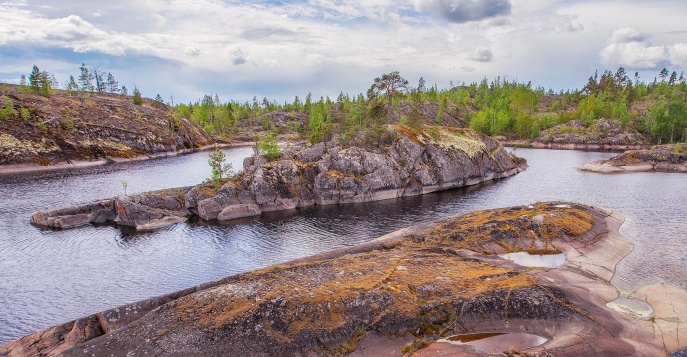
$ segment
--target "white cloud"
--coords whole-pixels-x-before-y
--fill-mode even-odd
[[[671,63],[677,66],[687,67],[687,43],[678,43],[673,45],[669,48],[670,58]]]
[[[474,50],[469,59],[479,62],[491,62],[494,58],[492,51],[488,48],[480,46]]]
[[[201,53],[201,52],[197,47],[191,46],[189,46],[185,48],[184,52],[186,56],[191,57],[196,57],[200,55]]]
[[[559,89],[580,85],[594,70],[617,66],[616,62],[648,66],[662,62],[687,65],[687,33],[681,33],[681,14],[687,13],[687,4],[663,1],[648,2],[636,1],[620,6],[619,0],[583,1],[541,0],[313,0],[288,2],[197,0],[123,0],[113,3],[74,0],[56,5],[53,0],[5,1],[0,6],[0,46],[45,49],[68,49],[76,53],[70,60],[81,63],[78,53],[90,52],[84,62],[115,55],[123,67],[113,74],[135,78],[141,88],[157,63],[168,63],[186,74],[183,85],[159,75],[150,85],[169,91],[181,87],[186,94],[212,90],[224,97],[281,95],[280,99],[292,99],[294,94],[336,95],[341,91],[355,93],[365,90],[376,75],[397,70],[412,82],[423,76],[430,83],[467,82],[504,75]],[[49,60],[27,58],[12,63],[36,63],[50,72]],[[613,31],[627,27],[631,23],[642,24],[644,31]],[[7,69],[6,73],[31,71],[20,64]],[[145,57],[150,63],[130,62],[137,56]],[[45,9],[40,5],[55,5]]]
[[[613,32],[607,42],[606,47],[601,50],[600,55],[602,62],[611,66],[624,66],[633,69],[650,69],[662,66],[669,61],[675,63],[681,61],[683,44],[677,44],[669,46],[661,45],[653,45],[645,34],[634,28],[626,27],[617,30]]]

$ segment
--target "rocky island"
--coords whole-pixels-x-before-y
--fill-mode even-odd
[[[172,108],[161,102],[143,98],[140,105],[134,104],[129,96],[108,93],[55,91],[48,97],[23,91],[20,87],[4,84],[0,99],[9,111],[0,122],[0,173],[10,173],[56,169],[103,164],[108,162],[164,156],[193,151],[214,144],[214,139],[198,124],[180,116]]]
[[[401,125],[388,126],[386,138],[375,147],[345,146],[336,141],[322,142],[307,148],[286,150],[270,162],[265,156],[254,156],[244,160],[243,171],[217,185],[206,183],[191,187],[171,189],[109,199],[66,208],[44,210],[34,214],[31,219],[34,225],[56,228],[70,228],[92,223],[113,223],[142,230],[153,229],[183,221],[192,215],[204,220],[227,220],[258,215],[263,212],[292,209],[307,206],[371,201],[420,195],[431,192],[472,185],[485,181],[507,177],[526,169],[526,161],[509,153],[493,139],[468,129],[456,128],[442,128],[432,135],[423,130]]]
[[[585,125],[584,120],[576,119],[564,124],[560,124],[548,129],[542,130],[534,140],[508,140],[505,136],[497,139],[505,145],[520,147],[529,147],[541,149],[595,150],[602,150],[615,151],[647,148],[650,143],[646,136],[635,129],[630,128],[622,124],[619,120],[601,119],[589,126]]]
[[[664,145],[656,146],[650,149],[638,150],[630,150],[606,160],[597,161],[583,165],[580,169],[586,171],[605,173],[638,172],[687,172],[687,145],[677,144],[675,145]]]
[[[14,356],[153,355],[186,356],[228,355],[275,356],[309,356],[328,355],[373,356],[432,355],[486,356],[501,353],[511,356],[666,355],[687,345],[678,335],[687,333],[683,318],[675,312],[687,306],[685,291],[665,286],[638,292],[637,297],[653,305],[653,315],[649,320],[605,307],[619,295],[610,283],[617,262],[632,250],[631,244],[617,232],[623,217],[587,206],[564,203],[541,203],[532,205],[476,212],[401,230],[365,244],[215,281],[181,291],[99,313],[29,335],[0,347],[0,355]],[[558,269],[524,267],[500,256],[515,252],[536,256],[565,253],[565,261]],[[509,344],[500,351],[490,351],[472,341],[499,335]]]

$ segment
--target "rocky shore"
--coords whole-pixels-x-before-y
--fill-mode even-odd
[[[442,128],[434,137],[423,131],[405,126],[390,126],[390,142],[373,148],[343,146],[336,141],[316,144],[308,148],[287,150],[271,161],[262,156],[254,156],[244,160],[243,171],[218,186],[208,183],[195,186],[126,196],[70,207],[40,211],[32,215],[31,222],[38,226],[57,228],[71,228],[93,223],[97,224],[110,222],[142,230],[153,229],[180,222],[191,216],[197,216],[204,220],[227,220],[258,215],[263,212],[292,209],[307,206],[372,201],[419,195],[431,192],[467,186],[516,174],[526,168],[526,161],[510,154],[493,139],[468,129]]]
[[[675,144],[677,145],[663,145],[644,150],[631,150],[606,160],[597,161],[583,165],[580,169],[586,171],[605,173],[638,172],[679,172],[683,173],[687,172],[687,145]]]
[[[26,336],[0,347],[0,355],[14,356],[153,355],[203,356],[212,355],[291,356],[345,355],[358,356],[444,355],[485,356],[491,354],[469,344],[443,342],[452,336],[466,334],[471,336],[506,334],[512,344],[504,350],[512,356],[665,355],[687,346],[678,336],[687,333],[684,317],[679,314],[687,301],[685,290],[659,285],[648,287],[634,294],[653,306],[653,317],[645,319],[605,307],[619,296],[617,290],[609,284],[618,261],[632,250],[630,243],[617,232],[623,217],[590,207],[564,203],[540,204],[476,212],[398,231],[368,243],[212,282],[186,290],[109,310]],[[557,269],[523,267],[498,256],[508,252],[564,253],[567,261]],[[524,336],[538,337],[539,345],[530,345]]]
[[[625,129],[619,120],[608,120],[602,119],[587,128],[582,120],[573,120],[565,124],[558,125],[542,131],[535,140],[509,140],[505,137],[499,137],[499,142],[506,146],[545,149],[612,151],[618,151],[644,149],[649,146],[649,140],[641,133]]]
[[[198,124],[180,116],[170,107],[160,102],[144,99],[141,105],[133,104],[130,97],[116,94],[96,93],[71,93],[56,91],[47,97],[26,93],[17,87],[8,86],[9,91],[0,98],[12,102],[14,114],[6,120],[0,121],[0,174],[51,170],[102,164],[113,161],[134,160],[173,155],[202,149],[215,144],[214,139]]]

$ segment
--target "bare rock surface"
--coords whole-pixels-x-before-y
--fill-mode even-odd
[[[133,104],[130,97],[116,94],[96,93],[70,93],[56,90],[48,97],[25,93],[10,85],[11,90],[4,96],[12,101],[15,110],[19,113],[22,108],[24,114],[18,114],[9,120],[0,121],[0,173],[11,173],[25,171],[35,171],[101,164],[111,161],[173,155],[178,153],[196,150],[215,143],[211,136],[198,124],[179,116],[167,105],[147,99],[140,105]]]
[[[609,159],[597,161],[583,165],[580,169],[586,171],[605,173],[640,172],[670,172],[687,173],[687,145],[676,144],[678,145],[665,145],[653,147],[652,149],[638,150],[630,150]]]
[[[0,353],[10,356],[47,355],[82,356],[86,355],[255,356],[317,356],[321,355],[398,356],[420,349],[419,355],[490,355],[468,347],[435,342],[445,336],[468,333],[528,333],[546,338],[541,346],[519,349],[518,353],[534,356],[629,355],[659,356],[686,348],[687,343],[680,335],[687,296],[683,290],[653,286],[636,293],[654,307],[656,318],[645,321],[605,306],[618,297],[618,291],[609,284],[618,261],[633,249],[617,230],[624,220],[619,215],[575,204],[550,203],[476,212],[401,230],[361,245],[219,280],[172,294],[121,307],[35,333],[0,347]],[[497,256],[502,253],[517,251],[566,253],[567,260],[559,269],[527,268]]]
[[[527,167],[523,159],[513,156],[495,141],[469,129],[443,128],[433,137],[420,130],[404,126],[391,126],[390,131],[396,137],[388,145],[371,149],[354,146],[343,146],[336,141],[321,143],[299,150],[287,150],[272,162],[259,155],[245,159],[242,173],[224,181],[220,188],[207,183],[190,188],[177,189],[130,196],[121,196],[114,199],[67,208],[44,210],[33,215],[32,222],[39,226],[58,228],[70,228],[92,223],[114,222],[119,225],[150,229],[178,222],[184,217],[196,215],[205,220],[228,220],[258,215],[263,212],[292,209],[312,205],[323,205],[392,199],[471,185],[485,181],[503,178],[516,174]]]

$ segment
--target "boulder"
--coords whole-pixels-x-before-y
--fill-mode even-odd
[[[227,207],[221,211],[217,218],[218,220],[223,221],[235,219],[260,215],[261,211],[257,204],[237,204]]]

